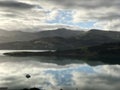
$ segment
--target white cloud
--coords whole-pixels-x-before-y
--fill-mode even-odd
[[[54,20],[59,14],[59,10],[53,10],[49,11],[49,12],[47,16],[47,20]]]
[[[111,30],[120,31],[120,19],[114,19],[116,20],[111,20],[105,21],[107,20],[104,21],[102,21],[95,23],[94,27],[95,25],[95,28],[99,28],[103,27],[105,31],[106,30]]]
[[[85,22],[92,21],[90,22],[96,21],[95,26],[93,27],[91,25],[91,28],[97,28],[115,30],[120,30],[119,23],[120,12],[118,12],[120,7],[120,1],[118,0],[111,1],[107,0],[67,0],[62,0],[64,1],[58,0],[18,0],[4,0],[0,1],[0,17],[1,15],[0,20],[0,28],[3,29],[11,30],[15,29],[17,30],[32,29],[35,31],[34,29],[36,28],[40,28],[39,26],[43,25],[43,24],[47,26],[47,24],[52,24],[47,22],[47,21],[51,21],[55,19],[59,19],[62,21],[58,22],[56,20],[56,28],[59,24],[60,27],[60,23],[68,26],[71,25],[77,25],[78,27],[82,27],[76,24],[80,22]],[[70,14],[73,19],[73,20],[66,19],[68,18],[66,15],[60,18],[56,18],[60,15],[61,12],[59,11],[64,11],[69,10],[71,11],[71,14]],[[65,23],[65,19],[66,20],[67,20],[66,22],[71,22],[66,24]]]
[[[105,7],[100,7],[102,8],[92,9],[87,10],[83,9],[79,10],[75,10],[73,14],[73,22],[77,23],[82,22],[92,21],[90,22],[95,21],[97,22],[93,25],[96,26],[92,28],[97,28],[107,30],[118,30],[119,32],[120,28],[119,24],[120,24],[119,22],[120,20],[119,18],[120,14],[118,11],[118,8],[112,7],[109,8]]]

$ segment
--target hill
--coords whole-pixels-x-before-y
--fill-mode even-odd
[[[14,40],[17,39],[18,41],[11,42],[5,43],[1,43],[0,45],[0,49],[18,49],[16,50],[23,49],[38,50],[39,48],[39,50],[43,49],[52,50],[60,50],[71,49],[75,49],[80,47],[91,46],[102,45],[100,44],[108,43],[119,42],[120,40],[120,32],[107,31],[97,30],[81,31],[75,31],[64,29],[56,29],[58,30],[48,31],[34,32],[34,34],[29,32],[22,34],[23,33],[22,31],[20,36],[20,33],[19,35],[15,36]],[[18,38],[21,40],[20,42],[18,39]],[[21,37],[21,35],[23,35],[23,37]],[[17,31],[16,31],[17,33],[19,32]],[[22,40],[23,39],[24,39],[24,41]],[[23,38],[21,39],[19,38]],[[34,39],[35,38],[37,39]],[[32,40],[29,40],[30,39]]]
[[[0,43],[17,42],[15,41],[28,41],[40,38],[51,37],[65,37],[63,38],[71,37],[79,35],[81,35],[85,32],[83,31],[75,31],[62,28],[61,29],[51,30],[42,31],[34,32],[30,32],[16,31],[18,30],[14,31],[10,31],[2,30],[1,28],[0,33]]]

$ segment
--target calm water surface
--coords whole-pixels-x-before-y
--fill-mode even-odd
[[[75,89],[82,90],[120,90],[120,65],[109,65],[98,61],[94,62],[86,61],[78,59],[65,58],[61,57],[30,57],[32,56],[26,57],[18,57],[4,56],[3,53],[6,52],[13,52],[10,50],[1,50],[0,53],[0,87],[7,87],[12,90],[16,89],[15,90],[27,87],[37,87],[48,90],[58,90],[61,88],[63,88],[65,90],[77,90]],[[27,79],[25,76],[26,74],[30,74],[31,76],[31,78]],[[34,52],[37,52],[39,50],[34,50]]]

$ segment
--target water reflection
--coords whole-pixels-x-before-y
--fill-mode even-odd
[[[102,65],[92,66],[82,61],[70,59],[63,58],[47,57],[18,57],[13,57],[1,56],[0,59],[0,86],[6,86],[10,89],[12,90],[16,88],[37,87],[45,88],[47,90],[58,90],[61,88],[63,88],[63,90],[76,90],[77,87],[80,90],[119,90],[120,88],[119,84],[120,82],[120,66],[118,65]],[[30,74],[32,78],[28,79],[25,76],[26,74]],[[72,62],[72,63],[69,62],[73,61]]]

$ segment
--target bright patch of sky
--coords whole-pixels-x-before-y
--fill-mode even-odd
[[[59,24],[72,25],[82,28],[86,29],[90,29],[94,27],[94,23],[95,25],[96,21],[87,21],[85,22],[81,21],[77,22],[73,22],[73,11],[71,10],[58,10],[58,12],[59,12],[55,18],[51,20],[47,20],[46,22],[50,24]]]
[[[57,16],[52,20],[48,20],[47,23],[56,24],[54,23],[65,24],[69,24],[67,25],[72,24],[72,11],[67,10],[63,11],[64,10],[58,10],[59,12]]]
[[[85,28],[88,29],[93,28],[95,23],[97,22],[94,21],[89,21],[85,22],[80,22],[75,24],[81,27],[81,28]]]

